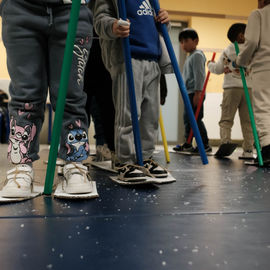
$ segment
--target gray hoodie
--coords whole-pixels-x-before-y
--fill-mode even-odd
[[[94,26],[96,31],[100,38],[100,43],[102,50],[102,55],[104,63],[107,68],[113,77],[116,74],[125,70],[124,58],[123,53],[122,43],[122,39],[115,36],[112,30],[112,26],[116,19],[119,19],[119,16],[117,0],[91,0],[89,6],[93,13],[94,19]],[[159,63],[162,73],[172,73],[172,68],[166,48],[164,47],[164,43],[163,38],[161,38],[162,54],[161,59]]]

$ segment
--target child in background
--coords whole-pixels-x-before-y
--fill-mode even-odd
[[[95,133],[94,136],[96,148],[96,153],[94,159],[94,161],[104,161],[111,160],[111,152],[108,146],[107,142],[105,138],[105,131],[103,123],[102,115],[101,111],[107,110],[106,109],[106,107],[99,106],[99,104],[97,101],[97,97],[93,95],[90,107],[89,118],[91,122],[91,119],[93,124],[94,122],[94,129]],[[113,136],[114,130],[114,129],[113,128],[110,132]],[[108,119],[110,114],[114,112],[111,111],[108,115]],[[89,110],[89,106],[87,109]],[[103,110],[100,109],[103,108]]]
[[[95,29],[100,38],[104,62],[111,75],[113,83],[113,97],[115,108],[115,147],[116,155],[119,161],[119,173],[118,178],[124,181],[139,180],[146,180],[144,171],[148,171],[155,177],[167,177],[167,171],[151,159],[155,148],[155,143],[157,138],[159,115],[160,93],[158,92],[160,79],[160,67],[158,63],[162,53],[158,31],[156,27],[156,22],[167,24],[169,21],[168,14],[165,10],[161,9],[158,15],[154,18],[154,13],[149,1],[135,0],[126,0],[127,16],[131,25],[124,26],[119,24],[119,17],[117,0],[95,0],[90,2],[94,15],[94,23]],[[122,38],[130,37],[131,52],[138,114],[144,163],[144,169],[136,165],[136,157],[131,117],[131,113],[122,43]]]
[[[181,47],[185,52],[189,54],[185,62],[183,70],[183,78],[194,113],[196,112],[197,106],[201,96],[205,79],[205,66],[206,58],[203,52],[197,49],[199,38],[197,32],[193,29],[187,28],[179,33],[179,40]],[[185,107],[184,114],[185,136],[186,142],[182,145],[178,145],[172,149],[176,151],[185,151],[198,152],[198,148],[193,149],[192,144],[186,143],[191,129],[190,123],[187,112]],[[201,135],[204,146],[206,152],[210,152],[213,150],[209,145],[209,141],[206,128],[202,120],[204,113],[203,103],[197,120],[197,124]]]
[[[2,191],[2,197],[29,197],[32,191],[34,176],[32,163],[39,158],[39,134],[43,123],[48,87],[50,92],[50,99],[53,109],[55,110],[68,28],[71,6],[71,1],[47,0],[38,1],[28,0],[2,1],[0,8],[2,19],[2,36],[7,54],[7,64],[11,81],[9,89],[11,99],[9,104],[10,124],[10,133],[8,149],[8,158],[15,167],[7,172],[7,179]],[[81,164],[88,156],[89,148],[87,132],[87,116],[84,108],[87,96],[83,93],[83,75],[92,41],[92,16],[84,0],[81,5],[68,88],[59,150],[59,157],[67,162],[62,171],[67,182],[66,193],[87,193],[92,192],[92,186],[88,177],[88,169]]]
[[[112,97],[112,82],[110,74],[106,69],[102,60],[101,50],[99,42],[99,38],[94,30],[93,35],[93,41],[85,71],[84,80],[84,90],[87,95],[86,110],[90,125],[91,117],[94,123],[96,144],[96,161],[111,160],[111,151],[114,152],[114,115],[115,115]],[[100,80],[100,75],[103,78]]]
[[[234,43],[236,41],[238,42],[240,51],[242,51],[244,41],[245,41],[244,35],[246,27],[246,24],[240,23],[234,23],[229,29],[227,35],[228,39],[232,42],[222,53],[217,63],[209,61],[208,66],[209,71],[216,74],[224,74],[223,90],[224,89],[221,107],[221,118],[219,122],[220,130],[221,144],[231,143],[231,130],[233,125],[236,112],[238,109],[242,132],[244,140],[242,145],[243,151],[242,158],[253,158],[253,134],[246,100],[239,68],[235,68],[231,65],[236,58],[236,53]],[[250,69],[246,69],[246,78],[250,96],[251,94],[251,86]]]
[[[270,88],[270,38],[269,34],[270,16],[270,0],[258,0],[258,9],[253,11],[249,17],[245,35],[245,42],[242,50],[236,60],[237,65],[246,67],[251,63],[252,73],[252,92],[254,115],[256,123],[259,139],[262,149],[262,157],[265,165],[270,165]]]

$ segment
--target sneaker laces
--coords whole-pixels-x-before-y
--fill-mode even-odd
[[[145,163],[144,167],[147,171],[148,172],[147,175],[151,176],[149,177],[154,177],[150,172],[151,167],[150,169],[149,167],[152,166],[156,168],[160,167],[161,168],[166,172],[168,173],[168,170],[165,168],[161,166],[155,161],[152,159],[146,159],[148,160],[144,160],[144,165]],[[145,167],[146,165],[147,167]]]
[[[148,169],[143,166],[142,166],[135,164],[123,164],[125,165],[120,165],[117,169],[118,171],[123,170],[127,171],[130,168],[134,169],[133,170],[137,169],[143,172],[144,174],[149,175],[150,173]]]
[[[63,173],[68,176],[75,174],[77,174],[83,176],[84,180],[84,182],[91,181],[92,181],[88,170],[83,167],[88,167],[81,164],[71,162],[65,165],[67,166],[71,165],[70,168],[66,168],[66,171]],[[66,179],[69,177],[65,177]]]
[[[29,172],[22,169],[22,165],[20,164],[21,165],[17,165],[15,168],[8,171],[7,174],[4,184],[5,185],[9,182],[13,181],[18,187],[19,188],[21,188],[21,186],[16,179],[19,174],[23,174],[29,177],[31,181],[31,185],[33,184],[33,180],[32,176]],[[11,178],[11,177],[9,178],[8,176],[13,176],[11,175],[15,175]],[[22,176],[21,179],[24,179],[26,181]]]

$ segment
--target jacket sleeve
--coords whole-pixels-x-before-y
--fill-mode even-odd
[[[198,53],[194,55],[193,58],[192,70],[194,78],[194,89],[197,91],[202,91],[205,79],[205,57]]]
[[[94,21],[94,27],[99,37],[103,39],[110,40],[118,38],[118,37],[114,35],[112,30],[113,24],[117,18],[117,13],[116,8],[113,3],[113,1],[103,0],[92,0],[90,6],[91,9],[93,13]]]
[[[224,51],[223,51],[217,62],[209,62],[208,66],[208,70],[212,73],[217,74],[223,74],[224,72]]]
[[[243,46],[243,49],[236,59],[236,64],[240,66],[248,66],[252,60],[253,56],[259,45],[260,39],[260,20],[261,22],[260,14],[258,10],[254,10],[249,17],[247,27],[245,33],[245,42]]]

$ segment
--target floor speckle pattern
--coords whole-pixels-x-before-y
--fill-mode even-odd
[[[167,167],[173,176],[178,180],[174,183],[161,185],[121,186],[110,180],[110,173],[93,168],[90,172],[97,185],[100,198],[88,200],[61,200],[46,196],[42,196],[25,202],[5,204],[0,204],[0,258],[2,270],[25,269],[64,269],[123,270],[186,270],[190,269],[203,270],[221,269],[234,270],[270,270],[270,264],[270,170],[244,165],[244,161],[237,159],[242,150],[238,149],[231,157],[223,160],[210,156],[208,165],[202,165],[200,157],[170,153],[171,163],[166,165],[163,150],[155,154],[155,159]],[[40,152],[41,159],[35,165],[35,180],[42,184],[45,178],[46,168],[44,162],[48,156],[48,146],[43,145]],[[1,154],[0,173],[2,183],[5,178],[5,173],[9,165],[6,159],[6,145],[0,145]]]

